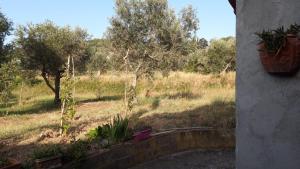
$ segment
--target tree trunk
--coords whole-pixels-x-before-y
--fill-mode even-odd
[[[55,76],[55,89],[54,93],[55,93],[54,103],[58,105],[61,103],[60,94],[60,83],[61,75],[58,71]]]
[[[136,93],[138,92],[136,92],[138,77],[140,77],[136,74],[138,73],[135,73],[133,78],[132,85],[131,85],[134,91],[133,95],[134,97],[133,103],[138,103],[137,94]]]
[[[129,49],[128,49],[124,58],[122,59],[124,59],[125,69],[125,85],[124,96],[125,110],[125,114],[127,117],[128,105],[127,91],[128,89],[127,81],[128,75],[128,59]]]

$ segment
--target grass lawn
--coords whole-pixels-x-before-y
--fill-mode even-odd
[[[156,131],[180,127],[198,127],[235,128],[235,74],[231,73],[220,75],[203,75],[190,73],[174,72],[168,77],[163,77],[159,74],[155,75],[155,80],[151,81],[144,79],[140,79],[138,83],[138,101],[134,107],[133,112],[128,115],[130,119],[130,124],[133,128],[138,129],[147,126],[151,126]],[[61,138],[56,136],[59,130],[60,114],[60,109],[53,104],[54,97],[52,93],[43,82],[31,86],[18,87],[14,92],[15,96],[15,101],[11,103],[9,107],[0,106],[0,151],[5,151],[17,156],[21,159],[38,145],[61,143]],[[119,113],[124,115],[124,105],[123,98],[126,76],[119,73],[110,73],[101,76],[100,78],[92,79],[87,76],[80,76],[76,88],[77,112],[73,124],[73,128],[76,134],[76,138],[84,138],[87,131],[110,120],[114,116]]]

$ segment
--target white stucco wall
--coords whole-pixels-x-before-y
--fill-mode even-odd
[[[236,135],[237,139],[236,154],[237,159],[236,163],[238,169],[300,169],[300,74],[287,78],[271,76],[265,72],[260,62],[256,45],[258,40],[254,33],[263,29],[276,28],[281,25],[288,26],[294,23],[300,24],[300,0],[237,0],[237,76],[237,128]]]

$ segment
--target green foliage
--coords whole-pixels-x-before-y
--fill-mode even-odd
[[[62,126],[61,126],[64,133],[68,133],[68,131],[71,125],[71,121],[72,121],[74,117],[76,112],[75,107],[74,93],[75,89],[75,77],[70,75],[70,73],[74,73],[74,70],[70,71],[70,58],[69,58],[68,62],[68,67],[66,71],[65,70],[65,75],[63,79],[61,90],[62,105],[62,109],[61,111],[62,115],[61,117],[62,122]]]
[[[97,128],[93,129],[92,129],[86,134],[87,136],[90,140],[94,140],[100,136],[102,132],[102,127],[98,126]]]
[[[108,39],[94,39],[89,41],[88,42],[88,47],[89,59],[87,64],[87,68],[90,73],[96,72],[100,74],[110,69],[111,67],[110,58],[112,54],[111,53],[112,50],[111,47],[110,41],[106,40]]]
[[[76,160],[74,161],[79,162],[85,158],[86,156],[87,151],[88,147],[88,143],[84,141],[80,140],[79,140],[75,142],[71,144],[71,145],[67,150],[66,156],[67,156],[72,160]]]
[[[111,42],[115,52],[112,58],[117,65],[123,65],[126,54],[128,51],[127,61],[129,65],[128,68],[139,76],[143,74],[151,74],[155,70],[161,70],[165,72],[178,69],[182,60],[182,56],[187,54],[186,45],[191,38],[191,34],[196,32],[198,29],[198,20],[196,17],[195,10],[190,6],[182,11],[182,19],[177,18],[173,10],[169,8],[167,0],[144,0],[140,1],[122,0],[116,0],[116,15],[111,20],[111,25],[108,30],[108,38]]]
[[[185,71],[188,72],[196,72],[198,71],[199,61],[199,56],[202,56],[198,53],[202,51],[200,50],[198,50],[198,51],[191,54],[190,54],[186,64],[184,68]]]
[[[287,31],[287,34],[291,34],[295,35],[299,34],[300,30],[300,25],[299,25],[295,23],[295,24],[290,25],[290,27],[291,28],[287,29],[286,33]]]
[[[196,36],[196,32],[199,28],[199,19],[197,17],[196,13],[197,13],[195,9],[193,9],[192,5],[189,5],[189,6],[182,9],[181,12],[181,16],[180,20],[184,31],[187,38],[193,38],[191,37]],[[194,33],[194,35],[191,34]]]
[[[275,53],[284,45],[286,36],[286,32],[285,32],[283,27],[281,27],[275,30],[271,30],[267,31],[263,30],[264,31],[260,33],[256,33],[256,34],[261,40],[261,42],[264,42],[266,49],[270,52],[275,52]]]
[[[62,151],[60,147],[57,145],[53,145],[49,146],[45,146],[34,150],[33,155],[32,153],[32,158],[35,159],[40,159],[47,158],[59,155],[62,155]]]
[[[4,103],[5,104],[7,105],[12,96],[12,91],[16,84],[17,69],[17,65],[15,60],[13,59],[11,54],[12,52],[12,44],[4,44],[5,38],[11,33],[12,29],[12,21],[11,23],[1,11],[0,13],[0,104]]]
[[[235,71],[236,63],[236,42],[235,38],[231,37],[227,37],[229,38],[223,38],[216,40],[216,39],[211,41],[209,46],[207,48],[203,49],[197,49],[192,53],[189,54],[184,70],[188,72],[198,72],[206,74],[211,73],[218,73],[231,71]]]
[[[0,103],[7,104],[12,97],[12,92],[16,85],[17,81],[16,79],[17,75],[17,70],[16,63],[12,62],[8,62],[10,63],[2,64],[0,66]]]
[[[8,160],[4,155],[0,154],[0,168],[4,167],[8,165],[9,165],[9,161]]]
[[[11,34],[12,28],[12,23],[0,10],[0,64],[3,63],[7,62],[7,59],[10,59],[7,56],[7,52],[8,52],[11,46],[10,44],[6,44],[5,46],[4,42],[6,37]]]
[[[119,115],[118,115],[114,117],[112,122],[109,123],[98,127],[89,131],[87,135],[89,138],[89,139],[93,140],[97,138],[102,139],[107,139],[111,145],[112,144],[122,142],[127,140],[131,138],[132,137],[132,133],[130,128],[128,126],[129,121],[128,118],[123,118]]]
[[[134,106],[135,101],[136,97],[136,89],[132,86],[130,86],[129,90],[127,92],[127,103],[125,103],[128,111],[131,112]]]
[[[59,97],[60,79],[66,67],[67,58],[70,56],[74,57],[74,61],[77,68],[82,66],[87,57],[86,50],[86,42],[88,35],[85,31],[79,28],[74,29],[74,30],[67,26],[65,27],[59,27],[47,20],[45,23],[33,25],[34,24],[30,24],[26,26],[21,26],[17,29],[16,33],[17,39],[16,41],[17,47],[21,49],[24,54],[23,54],[21,59],[23,68],[27,70],[33,70],[40,71],[45,81],[48,86],[55,94],[55,102],[58,103],[60,102]],[[50,81],[52,77],[55,77],[55,82],[53,87]]]
[[[160,101],[159,97],[156,97],[152,100],[151,107],[153,110],[158,108],[160,104]]]
[[[262,43],[263,42],[268,52],[277,52],[284,46],[286,42],[286,38],[288,34],[290,34],[297,35],[300,31],[300,25],[296,24],[292,24],[289,28],[285,30],[283,26],[273,30],[264,30],[261,32],[257,32],[256,34],[260,39],[260,43]]]

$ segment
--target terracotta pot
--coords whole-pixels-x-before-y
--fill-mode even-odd
[[[151,137],[151,135],[152,129],[147,129],[136,133],[133,135],[134,139],[135,142],[139,142],[147,139]]]
[[[59,156],[50,157],[50,158],[39,159],[35,160],[36,168],[39,169],[55,169],[61,167],[62,165],[61,155],[57,155]]]
[[[273,52],[268,52],[266,48],[264,43],[262,43],[258,45],[258,49],[260,56],[261,61],[266,71],[273,74],[277,74],[286,75],[296,73],[300,66],[300,41],[298,37],[294,35],[288,35],[286,39],[286,43],[277,53]]]
[[[21,167],[21,163],[18,161],[14,159],[10,158],[8,158],[9,165],[4,167],[1,167],[0,169],[20,169]]]

